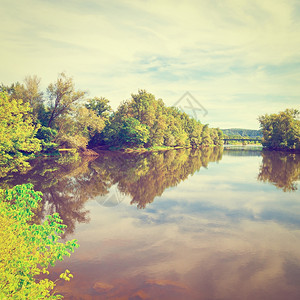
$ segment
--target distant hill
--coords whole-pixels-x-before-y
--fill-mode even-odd
[[[224,134],[230,137],[235,136],[248,137],[253,138],[258,137],[262,137],[262,134],[260,130],[245,129],[239,128],[232,128],[230,129],[221,129]]]

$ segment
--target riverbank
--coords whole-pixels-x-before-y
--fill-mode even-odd
[[[134,152],[135,153],[143,153],[148,152],[165,151],[171,150],[188,149],[202,149],[218,147],[222,147],[224,145],[208,145],[204,146],[200,146],[195,148],[191,147],[177,146],[171,147],[173,146],[156,146],[147,148],[137,147],[132,148],[126,147],[128,148],[120,147],[116,147],[110,146],[112,147],[104,146],[95,147],[87,150],[91,150],[95,152],[102,151],[108,151],[117,152],[130,153]]]

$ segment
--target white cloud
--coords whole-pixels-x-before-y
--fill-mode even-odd
[[[2,43],[0,51],[1,63],[0,78],[3,83],[8,84],[22,79],[28,74],[36,74],[42,77],[44,87],[56,78],[57,74],[63,70],[73,76],[79,88],[89,90],[91,95],[104,96],[110,99],[115,108],[121,100],[126,99],[139,88],[145,88],[170,105],[177,101],[187,89],[198,99],[203,99],[203,106],[211,106],[207,122],[214,126],[221,126],[227,124],[232,127],[258,127],[256,117],[274,108],[283,109],[287,106],[297,106],[299,94],[300,30],[299,23],[295,17],[295,2],[252,1],[109,1],[100,2],[91,0],[83,2],[75,1],[45,1],[31,0],[26,2],[1,0],[0,25],[0,36]],[[283,99],[281,105],[272,101],[272,96]],[[240,115],[232,115],[232,108],[239,108]],[[252,106],[253,101],[261,103]],[[240,120],[246,120],[244,125]]]

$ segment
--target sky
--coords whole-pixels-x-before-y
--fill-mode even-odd
[[[259,129],[257,117],[266,113],[276,113],[287,108],[300,108],[300,0],[275,1],[271,0],[172,0],[124,0],[87,0],[83,1],[73,0],[60,1],[56,0],[0,0],[0,83],[7,84],[24,81],[25,76],[36,75],[42,79],[41,87],[45,92],[48,85],[56,80],[59,73],[64,72],[73,78],[77,89],[88,91],[88,97],[105,97],[110,100],[112,106],[115,110],[122,101],[128,99],[141,88],[161,99],[169,106],[178,105],[179,99],[190,104],[181,106],[183,110],[192,103],[194,107],[198,108],[196,117],[203,123],[214,127]]]

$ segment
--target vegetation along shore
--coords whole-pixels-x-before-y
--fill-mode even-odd
[[[159,150],[178,148],[217,146],[221,146],[223,134],[219,128],[211,128],[192,118],[175,107],[167,107],[161,99],[156,99],[152,94],[140,89],[137,94],[132,94],[130,99],[122,102],[115,112],[113,111],[107,99],[102,97],[87,98],[87,93],[76,89],[72,78],[61,72],[55,82],[50,84],[45,93],[40,91],[40,79],[35,76],[26,77],[24,84],[18,82],[8,86],[0,85],[0,139],[0,165],[1,169],[0,178],[9,172],[21,171],[29,166],[28,161],[36,153],[52,153],[56,151],[70,151],[74,154],[80,152],[90,155],[94,152],[85,149],[96,147],[108,148],[112,150],[140,151]]]

